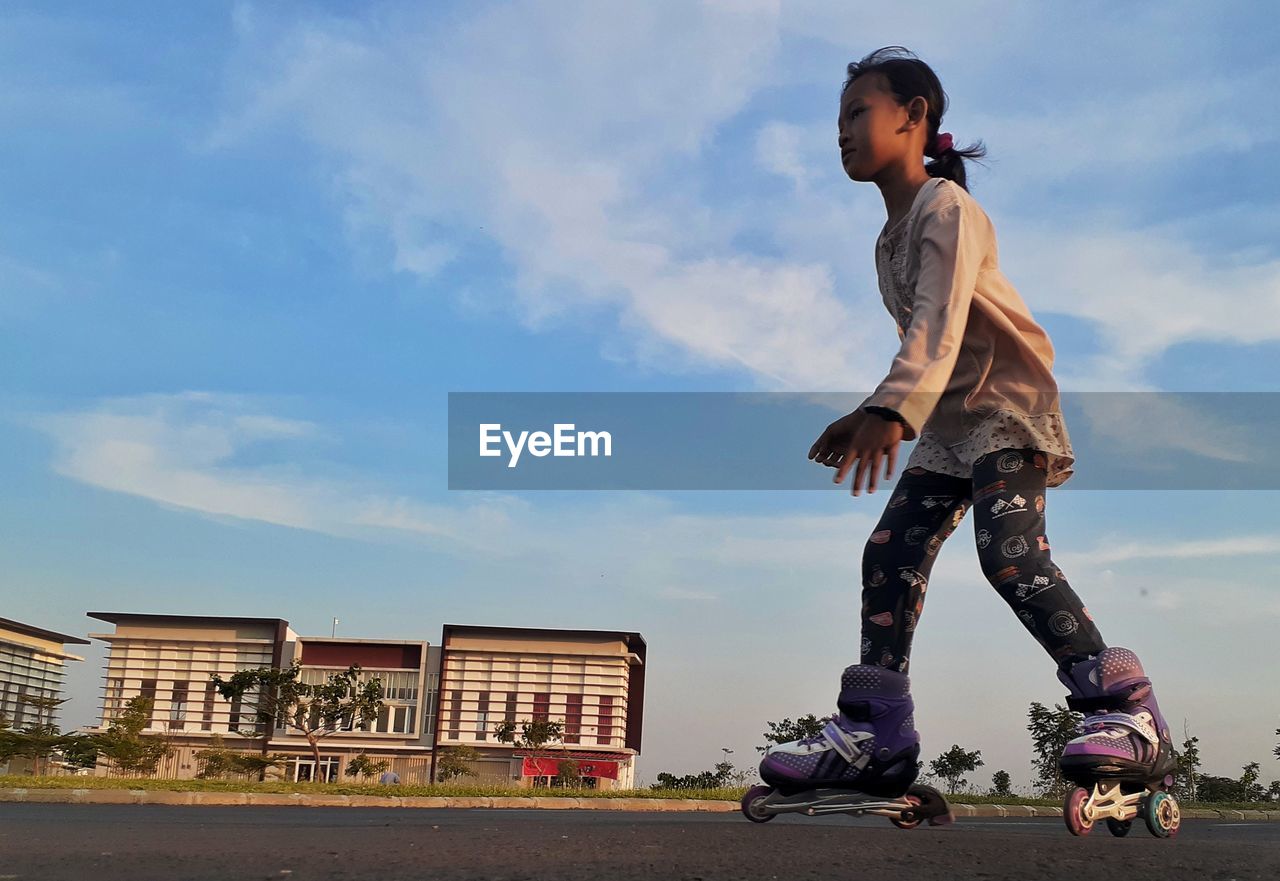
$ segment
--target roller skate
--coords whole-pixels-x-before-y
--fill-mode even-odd
[[[748,790],[741,803],[744,815],[754,822],[766,822],[781,813],[799,813],[810,816],[837,813],[883,815],[900,828],[913,828],[927,820],[931,826],[953,822],[954,817],[943,795],[931,787],[913,784],[918,773],[919,737],[914,727],[908,676],[879,666],[853,665],[843,672],[837,712],[816,736],[770,747],[760,764],[760,775],[764,783]]]
[[[1058,762],[1063,776],[1079,786],[1068,793],[1064,803],[1064,821],[1073,835],[1087,835],[1098,820],[1105,820],[1110,832],[1120,838],[1128,833],[1133,821],[1140,815],[1152,834],[1163,839],[1176,835],[1181,821],[1178,804],[1168,790],[1173,786],[1176,763],[1168,728],[1140,662],[1131,650],[1110,646],[1095,656],[1072,664],[1069,671],[1059,670],[1058,677],[1070,689],[1067,706],[1086,715],[1076,737],[1067,744]]]

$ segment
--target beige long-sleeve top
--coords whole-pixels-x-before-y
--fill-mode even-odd
[[[1054,351],[1050,338],[1032,316],[1021,296],[999,269],[995,229],[989,218],[968,192],[952,181],[933,177],[920,188],[907,215],[877,238],[876,261],[882,299],[897,323],[901,345],[887,376],[859,408],[882,407],[902,415],[905,440],[920,439],[906,465],[969,478],[975,459],[1005,447],[1038,449],[1046,454],[1047,486],[1058,486],[1071,476],[1074,459],[1052,370]]]

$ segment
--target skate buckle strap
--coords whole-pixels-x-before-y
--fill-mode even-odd
[[[822,732],[823,736],[836,752],[849,763],[860,769],[866,766],[871,757],[864,753],[858,744],[874,736],[868,732],[847,732],[833,720],[827,723]]]
[[[1078,712],[1087,713],[1100,710],[1111,710],[1123,705],[1123,700],[1113,696],[1080,697],[1073,695],[1067,695],[1066,700],[1069,709]]]
[[[1096,731],[1108,725],[1113,725],[1126,728],[1138,734],[1155,746],[1159,747],[1159,737],[1153,726],[1131,714],[1117,712],[1113,712],[1091,717],[1086,719],[1082,726],[1087,731],[1092,730]]]

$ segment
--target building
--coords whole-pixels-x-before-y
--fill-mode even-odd
[[[343,729],[321,740],[321,767],[316,769],[314,756],[304,736],[280,719],[269,743],[268,752],[290,755],[286,773],[290,780],[342,780],[349,760],[362,753],[375,762],[385,762],[404,782],[424,782],[428,779],[439,651],[420,641],[304,637],[298,640],[292,660],[298,660],[302,682],[321,685],[333,674],[345,672],[351,665],[358,665],[360,682],[377,677],[382,684],[383,704],[376,719],[362,728],[353,720]]]
[[[503,719],[564,721],[564,742],[555,755],[577,760],[584,785],[628,789],[634,782],[634,761],[640,750],[646,645],[640,634],[630,632],[445,625],[439,648],[422,641],[297,636],[284,619],[93,612],[90,617],[116,625],[114,633],[89,635],[109,644],[99,725],[89,730],[104,730],[132,698],[142,694],[155,700],[149,732],[168,735],[175,751],[157,770],[157,776],[191,778],[200,771],[196,753],[222,739],[225,746],[287,757],[282,772],[289,780],[344,780],[351,760],[362,754],[375,762],[386,762],[405,784],[434,780],[437,749],[467,744],[481,755],[474,767],[480,781],[519,785],[554,781],[559,766],[553,758],[527,756],[495,737],[494,726]],[[302,732],[281,718],[268,730],[258,723],[255,701],[228,702],[216,693],[209,676],[231,677],[237,671],[262,667],[286,668],[297,661],[303,683],[318,684],[356,664],[362,682],[376,676],[383,687],[383,705],[376,719],[363,726],[354,720],[318,741],[319,762]]]
[[[267,739],[257,734],[257,705],[250,700],[229,702],[218,695],[211,680],[212,673],[228,678],[239,670],[286,665],[297,637],[284,619],[265,618],[90,612],[89,617],[115,625],[113,633],[90,633],[90,637],[108,643],[99,723],[87,731],[105,731],[133,697],[146,696],[154,700],[148,733],[167,733],[175,749],[157,770],[157,777],[192,778],[199,772],[194,753],[213,744],[217,735],[230,747],[263,752]],[[99,762],[98,775],[111,771]]]
[[[601,788],[633,788],[635,760],[641,749],[646,643],[639,633],[479,626],[444,625],[441,643],[440,695],[433,750],[468,744],[482,756],[476,768],[482,778],[528,786],[538,778],[554,783],[559,758],[576,760],[583,785]],[[554,751],[557,758],[529,757],[496,739],[495,726],[504,719],[563,721],[563,747]]]
[[[90,645],[88,640],[39,628],[0,617],[0,716],[4,720],[0,727],[22,728],[31,725],[58,723],[57,711],[34,706],[29,699],[61,699],[67,661],[83,661],[83,658],[65,651],[65,645]],[[0,773],[21,773],[28,770],[26,759],[16,759],[7,764],[0,762]]]

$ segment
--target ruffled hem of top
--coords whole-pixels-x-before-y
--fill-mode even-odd
[[[993,411],[961,441],[947,445],[934,432],[922,431],[908,463],[908,467],[918,466],[960,477],[971,477],[973,462],[981,456],[1002,449],[1034,449],[1044,453],[1047,461],[1047,488],[1064,484],[1074,473],[1074,454],[1067,431],[1063,414],[1059,412],[1031,415],[1008,409]]]

